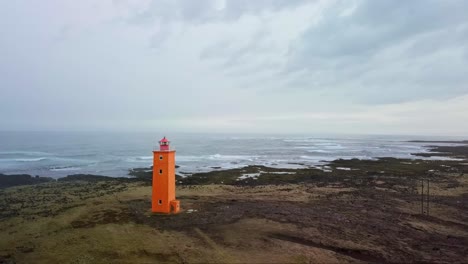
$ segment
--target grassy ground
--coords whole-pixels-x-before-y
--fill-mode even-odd
[[[55,182],[3,189],[0,194],[2,213],[0,221],[0,262],[11,263],[194,263],[272,263],[415,262],[467,262],[468,248],[468,194],[467,174],[433,175],[429,216],[420,215],[420,198],[417,181],[411,182],[397,176],[378,176],[365,180],[354,177],[338,176],[339,180],[312,183],[250,186],[208,185],[193,185],[179,186],[176,193],[184,211],[177,215],[153,215],[149,212],[151,187],[143,182],[99,181],[91,183],[85,181]]]

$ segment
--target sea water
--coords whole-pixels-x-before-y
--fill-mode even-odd
[[[444,139],[454,140],[454,138],[443,138],[408,136],[379,136],[275,135],[252,135],[202,134],[177,133],[165,135],[157,132],[152,133],[80,132],[0,132],[0,174],[30,174],[57,178],[72,174],[94,174],[112,176],[127,176],[129,169],[148,167],[152,165],[152,151],[157,145],[158,140],[165,136],[172,140],[171,147],[177,151],[176,155],[177,173],[183,174],[241,167],[248,165],[263,165],[284,168],[294,168],[319,166],[336,159],[374,159],[379,157],[420,158],[411,154],[428,152],[427,143],[407,142],[413,139],[439,140]],[[431,157],[431,159],[445,159],[442,157]],[[442,145],[457,145],[454,143],[445,143]]]

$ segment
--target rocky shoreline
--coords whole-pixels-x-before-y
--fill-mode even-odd
[[[467,171],[468,165],[468,141],[412,141],[412,142],[439,143],[456,143],[461,145],[453,146],[427,146],[431,149],[429,153],[414,153],[415,159],[381,158],[371,160],[351,159],[347,160],[341,159],[332,161],[325,165],[307,168],[294,169],[282,168],[273,168],[260,165],[252,165],[240,168],[189,174],[189,176],[180,174],[176,175],[177,183],[181,185],[196,185],[215,184],[238,185],[256,185],[279,184],[309,182],[325,177],[349,176],[358,177],[377,175],[385,176],[402,175],[417,177],[438,172],[463,173]],[[63,181],[105,181],[140,182],[151,183],[152,176],[152,167],[147,168],[137,168],[129,170],[129,177],[113,177],[101,175],[83,174],[73,174],[56,180],[49,177],[32,176],[27,174],[9,175],[0,174],[0,189],[14,186],[38,184],[46,182]],[[449,158],[449,160],[428,160],[418,159],[418,157],[430,158],[434,156]]]

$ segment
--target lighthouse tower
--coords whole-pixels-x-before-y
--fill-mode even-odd
[[[179,201],[175,199],[175,150],[171,150],[169,144],[170,143],[165,137],[159,141],[159,150],[153,150],[153,167],[152,190],[152,212],[157,213],[166,213],[164,214],[176,213],[180,211]]]

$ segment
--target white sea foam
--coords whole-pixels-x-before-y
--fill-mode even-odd
[[[153,158],[153,156],[140,156],[135,159],[137,160],[144,160],[144,161],[148,160],[152,160]]]
[[[260,175],[262,173],[245,173],[247,174],[243,174],[236,179],[239,180],[243,180],[248,178],[257,179]]]
[[[331,167],[327,165],[323,165],[325,166],[312,166],[312,167],[323,171],[324,172],[331,172],[333,171]]]
[[[423,159],[432,160],[438,160],[455,161],[464,161],[465,159],[454,158],[450,157],[436,156],[432,156],[430,157],[423,157]]]
[[[331,161],[339,158],[340,157],[336,157],[330,156],[331,157],[325,156],[308,156],[302,155],[304,156],[300,156],[300,159],[302,159],[306,161],[313,161],[317,162],[324,161]]]
[[[267,173],[274,174],[278,174],[282,175],[287,174],[296,174],[296,172],[289,172],[280,171],[276,172],[269,172]]]
[[[208,159],[215,160],[230,160],[228,161],[235,160],[246,160],[251,161],[254,159],[259,157],[260,156],[242,155],[229,155],[213,154],[215,155],[210,155],[209,154]]]
[[[0,155],[19,155],[17,154],[23,155],[27,155],[32,156],[36,155],[37,156],[50,155],[50,153],[38,151],[0,151]]]
[[[74,171],[81,170],[81,168],[77,167],[53,167],[55,168],[51,168],[50,171]]]
[[[190,155],[176,155],[176,161],[185,162],[207,161],[240,161],[244,160],[248,161],[252,161],[260,157],[261,156],[247,155],[229,155],[214,154],[210,155],[202,155],[198,156]]]
[[[332,152],[328,150],[316,149],[310,149],[306,150],[307,152],[312,153],[332,153]]]
[[[339,170],[343,170],[350,171],[353,170],[351,168],[343,167],[338,167],[335,169]]]
[[[175,160],[176,158],[176,162],[192,162],[204,160],[202,156],[184,155],[176,155]]]
[[[13,159],[14,161],[23,162],[35,162],[45,160],[48,158],[44,157],[40,157],[38,158],[21,158]]]
[[[333,150],[340,150],[345,149],[347,148],[340,144],[330,143],[315,143],[314,145],[319,147],[322,148]]]
[[[285,163],[287,164],[265,164],[266,166],[274,168],[283,169],[299,169],[308,168],[309,166],[301,164]]]
[[[313,146],[297,146],[292,148],[297,149],[304,150],[311,153],[332,153],[332,150],[321,149]]]

